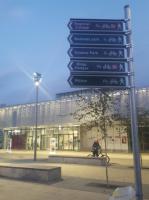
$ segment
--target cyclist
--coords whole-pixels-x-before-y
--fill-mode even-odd
[[[95,140],[92,146],[92,149],[93,157],[98,157],[101,152],[101,147],[98,140]]]

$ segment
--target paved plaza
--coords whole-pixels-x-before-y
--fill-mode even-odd
[[[106,186],[105,167],[101,166],[92,166],[82,165],[50,163],[48,161],[48,151],[37,152],[37,160],[35,163],[33,160],[33,152],[21,151],[12,151],[11,153],[1,150],[0,153],[0,163],[1,165],[5,164],[18,163],[24,164],[24,166],[30,163],[34,165],[60,166],[62,170],[62,181],[54,182],[47,184],[31,182],[21,181],[0,178],[0,200],[9,200],[7,199],[16,200],[42,200],[40,199],[49,200],[63,200],[70,199],[81,200],[83,199],[88,200],[92,199],[93,200],[108,200],[110,196],[116,187],[129,185],[134,186],[134,174],[133,163],[131,154],[122,154],[114,153],[109,154],[111,159],[111,165],[108,169],[109,175],[109,187]],[[144,197],[145,200],[149,199],[149,154],[143,154],[142,157],[143,168],[142,171],[142,177]],[[57,152],[58,155],[86,156],[89,152]]]

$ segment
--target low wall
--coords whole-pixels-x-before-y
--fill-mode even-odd
[[[96,158],[90,157],[92,158],[88,157],[82,157],[66,156],[50,155],[49,154],[48,161],[51,163],[59,163],[74,164],[90,165],[105,166],[106,164],[106,163],[105,159]]]
[[[4,165],[0,165],[0,175],[1,177],[5,177],[15,179],[26,180],[31,181],[48,182],[58,180],[62,179],[61,178],[61,168],[59,167],[54,167],[42,166],[20,165],[10,165],[12,166]]]

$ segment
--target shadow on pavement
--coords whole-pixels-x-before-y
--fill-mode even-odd
[[[86,178],[63,177],[63,180],[58,182],[52,185],[55,187],[57,187],[61,188],[74,190],[85,191],[97,193],[101,193],[109,195],[111,195],[116,188],[119,187],[131,186],[133,187],[135,186],[130,183],[126,183],[120,182],[109,181],[109,185],[107,186],[106,182],[100,180],[84,179]],[[149,186],[148,184],[144,184],[143,187],[144,199],[149,199]]]

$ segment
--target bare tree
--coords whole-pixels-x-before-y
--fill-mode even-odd
[[[102,138],[104,139],[105,149],[105,153],[107,157],[107,132],[108,128],[112,125],[113,121],[114,111],[116,107],[116,99],[114,100],[112,93],[110,93],[107,91],[104,92],[97,89],[92,91],[94,92],[92,93],[88,96],[78,96],[77,104],[77,108],[75,112],[73,114],[74,118],[78,120],[81,124],[81,126],[83,126],[87,128],[89,130],[93,128],[94,127],[98,127],[98,130],[100,130],[102,134]],[[106,162],[106,177],[107,185],[109,184],[108,171],[108,166]]]

